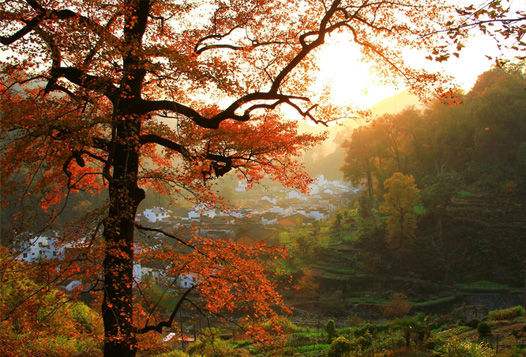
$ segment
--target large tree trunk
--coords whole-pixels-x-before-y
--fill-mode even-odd
[[[102,310],[104,325],[104,356],[135,356],[135,341],[132,316],[133,308],[132,298],[133,276],[133,253],[134,221],[138,205],[144,197],[144,191],[137,187],[139,154],[138,135],[140,128],[140,122],[134,117],[118,117],[114,122],[114,144],[110,154],[113,166],[113,174],[109,186],[109,212],[104,224],[105,251],[104,268],[104,300],[102,306]]]
[[[151,4],[151,0],[128,0],[124,31],[125,53],[123,57],[123,69],[118,98],[114,103],[111,146],[109,155],[113,171],[109,189],[110,206],[104,229],[104,236],[106,244],[104,264],[104,299],[102,309],[105,333],[104,356],[135,356],[136,342],[133,327],[133,253],[134,221],[138,205],[145,197],[144,191],[138,187],[138,178],[141,120],[140,116],[133,113],[137,110],[136,102],[141,100],[142,86],[146,72],[142,49],[142,38],[146,30]]]

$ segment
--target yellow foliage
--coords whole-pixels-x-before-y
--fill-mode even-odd
[[[380,211],[388,216],[387,225],[388,236],[392,244],[396,247],[400,247],[404,240],[414,237],[417,226],[417,217],[414,209],[420,202],[420,191],[416,185],[413,175],[405,175],[397,171],[388,179],[384,183],[386,191],[384,195],[384,201],[380,207]]]

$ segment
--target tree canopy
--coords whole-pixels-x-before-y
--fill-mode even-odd
[[[256,182],[267,174],[287,185],[305,189],[309,179],[295,159],[299,152],[320,140],[319,136],[299,133],[295,122],[283,118],[278,109],[289,106],[300,117],[319,123],[325,123],[336,110],[316,102],[308,91],[309,78],[315,75],[313,56],[331,33],[347,30],[365,55],[379,65],[385,74],[399,76],[416,92],[437,94],[446,91],[446,77],[410,66],[403,54],[409,48],[432,52],[440,45],[436,37],[455,13],[452,8],[431,0],[418,0],[409,4],[389,1],[216,1],[118,0],[106,2],[86,0],[7,0],[0,11],[0,40],[6,51],[2,58],[1,136],[4,146],[2,157],[4,188],[14,187],[13,181],[22,180],[28,192],[35,191],[44,193],[41,203],[43,209],[55,209],[53,217],[65,209],[64,200],[76,191],[107,192],[107,204],[96,212],[105,218],[97,222],[90,242],[98,239],[97,230],[103,228],[99,254],[90,255],[93,261],[102,265],[103,276],[95,276],[103,285],[102,315],[104,319],[106,355],[134,355],[135,333],[142,330],[133,324],[133,278],[135,215],[148,187],[164,193],[175,192],[209,202],[215,200],[208,187],[209,180],[234,170],[250,182]],[[276,301],[269,287],[267,301],[258,301],[256,317],[268,317],[266,305]],[[243,279],[253,288],[263,282],[260,268],[249,269],[255,280]],[[196,290],[207,296],[214,293],[200,283]],[[232,248],[228,245],[219,249],[226,257]],[[200,245],[184,241],[183,246],[194,249]],[[222,284],[224,294],[234,287]],[[224,269],[225,275],[235,271]]]

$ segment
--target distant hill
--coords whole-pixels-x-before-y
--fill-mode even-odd
[[[326,141],[306,152],[303,158],[304,163],[309,173],[313,176],[323,175],[327,178],[332,180],[336,179],[341,180],[343,175],[340,169],[343,165],[345,154],[341,146],[350,136],[354,128],[361,126],[367,123],[365,120],[349,119],[341,124],[328,128],[329,135]],[[407,91],[403,91],[393,96],[387,98],[377,103],[371,108],[372,116],[372,120],[379,116],[390,113],[395,114],[410,106],[422,106],[417,97]]]
[[[372,107],[371,110],[373,112],[373,116],[379,116],[390,113],[393,114],[400,112],[404,109],[410,106],[422,106],[422,105],[418,98],[414,95],[406,91],[404,91],[392,96],[387,98],[379,102]]]

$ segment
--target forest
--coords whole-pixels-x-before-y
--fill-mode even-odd
[[[179,1],[171,0],[5,0],[0,9],[0,356],[153,356],[164,357],[217,356],[301,356],[526,357],[526,7],[511,0],[460,3],[423,0],[408,2],[356,0],[206,0]]]

